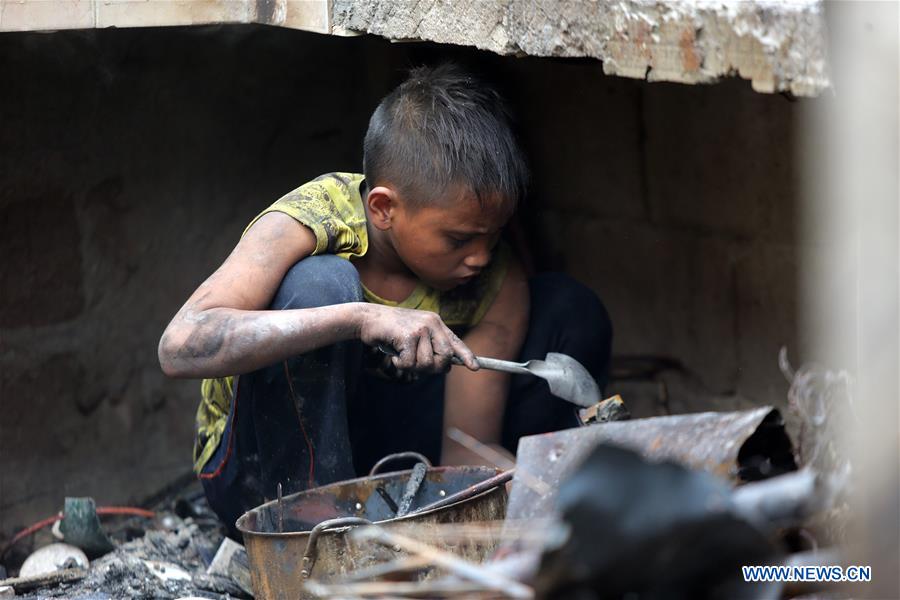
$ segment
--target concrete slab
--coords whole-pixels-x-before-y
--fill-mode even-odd
[[[397,3],[390,0],[333,0],[333,23],[345,28],[395,39],[415,39],[474,46],[502,54],[525,54],[535,56],[590,57],[602,60],[605,73],[626,77],[685,83],[708,83],[733,74],[752,81],[753,89],[760,92],[788,91],[799,96],[814,96],[830,85],[825,56],[825,27],[820,0],[802,0],[794,2],[653,2],[645,0],[629,0],[622,2],[560,2],[556,0],[534,0],[527,2],[430,1]]]
[[[560,2],[556,0],[534,0],[527,2],[498,2],[463,0],[400,2],[389,0],[127,0],[0,0],[0,31],[196,25],[228,23],[256,23],[341,34],[352,32],[370,33],[396,40],[421,40],[477,47],[501,54],[595,58],[601,60],[606,74],[657,81],[706,84],[735,74],[750,81],[757,92],[788,91],[797,96],[814,96],[830,85],[825,52],[825,29],[821,0],[796,0],[792,2],[653,2],[646,0],[627,0],[623,2]]]

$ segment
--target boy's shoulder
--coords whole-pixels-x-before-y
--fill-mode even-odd
[[[332,203],[344,204],[359,198],[359,189],[364,176],[360,174],[345,172],[333,172],[324,174],[304,183],[286,194],[277,200],[274,205],[281,203],[313,203],[322,202],[326,204]]]
[[[317,245],[314,254],[337,254],[346,257],[364,254],[367,247],[366,230],[366,216],[360,193],[360,186],[364,178],[362,174],[343,172],[334,172],[321,175],[305,183],[284,195],[263,211],[248,225],[247,229],[265,214],[272,212],[284,213],[310,228],[316,236]]]
[[[360,174],[337,172],[323,174],[293,190],[275,202],[269,209],[279,210],[287,213],[299,220],[312,219],[323,222],[340,222],[352,227],[366,220],[360,192],[360,186],[364,177]]]

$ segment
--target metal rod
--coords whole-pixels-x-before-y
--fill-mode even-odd
[[[425,506],[418,508],[408,514],[412,515],[439,508],[467,499],[506,483],[511,480],[517,469],[510,469],[474,485]]]
[[[283,495],[282,483],[280,481],[277,485],[277,494],[278,516],[278,532],[283,533],[284,516]]]
[[[498,451],[465,432],[455,427],[449,427],[446,431],[447,437],[461,445],[492,465],[504,469],[510,469],[515,468],[516,463]]]
[[[472,436],[454,427],[447,429],[447,436],[451,439],[495,466],[505,469],[511,469],[516,468],[516,463],[488,445],[481,442]],[[549,486],[538,478],[519,468],[517,481],[521,481],[526,486],[537,493],[542,495],[549,492]]]
[[[420,462],[415,465],[409,478],[404,492],[401,498],[396,514],[397,517],[402,517],[409,513],[415,496],[419,490],[427,472],[427,464]]]
[[[377,487],[375,490],[390,509],[392,513],[396,514],[398,511],[398,505],[389,494],[383,487]]]

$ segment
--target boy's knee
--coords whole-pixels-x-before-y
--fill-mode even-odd
[[[280,310],[317,307],[352,302],[360,302],[364,299],[359,275],[356,269],[349,261],[333,255],[309,256],[297,262],[285,275],[271,304],[272,309]]]
[[[597,295],[589,288],[568,275],[561,273],[544,273],[531,278],[529,282],[531,293],[531,312],[546,324],[560,332],[564,332],[567,338],[608,347],[612,338],[612,323],[606,308]]]

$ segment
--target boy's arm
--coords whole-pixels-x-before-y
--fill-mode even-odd
[[[461,356],[470,368],[477,368],[472,352],[432,313],[359,303],[280,311],[266,310],[286,273],[295,263],[311,254],[317,244],[312,231],[289,216],[278,212],[264,215],[246,233],[222,266],[197,289],[175,316],[162,335],[158,350],[161,367],[167,375],[175,377],[216,377],[246,373],[307,351],[348,339],[360,339],[369,344],[387,342],[402,352],[403,358],[395,360],[399,367],[421,370],[438,370],[445,361],[428,352],[426,358],[419,359],[416,348],[426,345],[438,356]]]
[[[473,372],[466,369],[454,368],[446,376],[444,423],[445,430],[455,427],[487,444],[499,443],[510,378],[509,374],[487,370]],[[529,293],[527,280],[519,262],[513,259],[496,298],[479,324],[464,336],[464,342],[477,355],[516,361],[527,331],[529,312]],[[484,461],[444,435],[441,464],[478,464]]]

